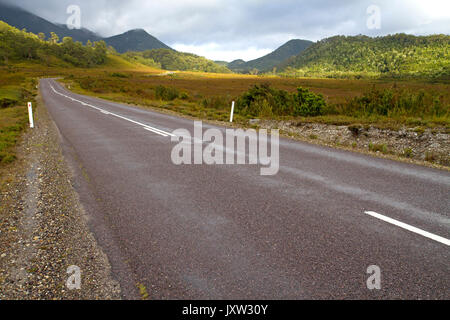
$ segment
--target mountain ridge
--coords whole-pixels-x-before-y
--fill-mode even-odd
[[[0,2],[0,19],[10,25],[15,27],[20,30],[24,29],[35,34],[44,33],[48,39],[51,32],[56,33],[61,39],[65,37],[72,37],[75,41],[79,41],[85,44],[88,40],[95,41],[102,40],[102,37],[87,29],[70,29],[65,25],[53,23],[47,20],[29,12],[18,7],[4,4]]]
[[[267,72],[271,71],[284,61],[294,56],[298,55],[312,45],[314,43],[311,41],[299,39],[292,39],[282,45],[270,53],[264,56],[247,62],[241,59],[234,60],[228,64],[228,68],[236,72],[247,73],[257,70],[259,72]]]
[[[103,40],[109,45],[115,48],[120,54],[128,51],[142,51],[154,49],[173,49],[145,31],[144,29],[133,29],[123,33],[109,37],[103,37],[90,30],[84,28],[80,29],[70,29],[64,24],[53,23],[45,19],[16,6],[8,5],[0,2],[0,20],[21,30],[24,29],[35,34],[44,33],[48,39],[53,31],[61,40],[65,37],[70,37],[75,41],[79,41],[85,44],[88,41],[94,42]]]
[[[331,77],[354,73],[359,74],[385,75],[394,76],[407,75],[415,77],[420,76],[430,76],[440,78],[450,76],[450,35],[443,35],[417,36],[400,33],[392,35],[372,37],[362,35],[354,36],[336,36],[324,39],[314,44],[300,54],[287,60],[278,66],[280,71],[301,76],[324,76]]]
[[[132,29],[124,33],[103,39],[107,44],[115,48],[117,52],[122,53],[129,51],[144,51],[154,49],[168,49],[173,50],[173,49],[145,31],[144,29]]]

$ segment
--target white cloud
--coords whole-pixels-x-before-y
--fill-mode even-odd
[[[176,50],[183,52],[188,52],[196,54],[207,58],[213,60],[218,60],[230,62],[237,59],[242,59],[246,61],[252,60],[258,58],[267,54],[274,50],[272,48],[268,48],[262,49],[254,47],[248,47],[244,49],[235,49],[231,46],[226,46],[220,45],[216,43],[210,43],[198,45],[189,45],[180,43],[176,43],[171,46]]]

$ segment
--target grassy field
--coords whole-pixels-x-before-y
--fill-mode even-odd
[[[75,71],[65,75],[63,81],[71,84],[71,88],[81,93],[115,101],[170,110],[178,113],[211,120],[228,120],[231,101],[236,100],[245,92],[254,85],[268,84],[272,87],[294,93],[298,87],[306,88],[317,94],[323,95],[328,105],[338,111],[330,114],[326,114],[316,117],[283,117],[306,122],[317,122],[333,124],[348,125],[357,123],[364,124],[370,124],[381,127],[415,126],[434,127],[438,126],[449,127],[450,123],[450,85],[446,83],[436,83],[416,81],[360,80],[316,79],[305,78],[301,79],[285,78],[273,76],[257,76],[230,74],[211,74],[187,72],[181,72],[160,76],[163,71],[142,69],[123,69],[114,73],[104,69],[89,70],[81,73]],[[410,115],[357,115],[339,111],[345,109],[353,99],[354,99],[374,90],[382,92],[389,90],[408,93],[413,95],[421,91],[429,95],[429,99],[438,100],[441,108],[448,111],[437,116],[430,113],[420,116]],[[250,116],[237,113],[236,121],[246,123]]]

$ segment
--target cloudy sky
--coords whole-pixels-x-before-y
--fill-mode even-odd
[[[315,41],[338,34],[351,35],[361,34],[372,35],[383,35],[402,32],[420,35],[438,33],[450,34],[450,0],[264,0],[81,0],[2,0],[2,2],[10,2],[53,22],[65,23],[69,16],[66,12],[69,5],[78,5],[81,10],[81,25],[103,36],[109,36],[125,32],[130,29],[142,28],[177,50],[196,53],[211,59],[230,61],[239,58],[250,60],[268,53],[292,38],[306,39]],[[373,29],[376,12],[368,9],[376,5],[380,11],[380,28]]]

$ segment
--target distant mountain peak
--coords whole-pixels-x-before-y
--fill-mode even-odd
[[[274,51],[260,58],[246,62],[241,59],[236,60],[228,64],[228,68],[236,72],[249,72],[254,69],[256,69],[261,72],[265,72],[270,71],[281,63],[294,56],[296,56],[305,50],[314,43],[308,40],[292,39],[281,46]]]
[[[143,29],[134,29],[126,32],[125,33],[107,38],[104,39],[107,44],[115,48],[119,53],[123,53],[129,51],[142,51],[154,49],[173,49],[168,46],[153,36]]]
[[[149,33],[145,30],[141,28],[135,28],[137,29],[132,29],[126,32],[127,33],[135,33],[140,34],[138,33],[143,34],[147,34]]]

